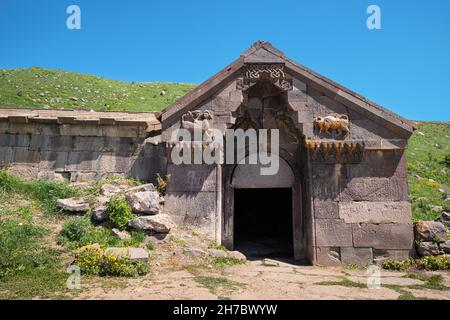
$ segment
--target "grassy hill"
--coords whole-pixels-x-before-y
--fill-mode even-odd
[[[60,109],[90,109],[108,111],[160,111],[194,88],[194,84],[160,82],[139,83],[135,82],[124,82],[106,79],[88,75],[56,70],[50,70],[35,67],[27,69],[0,69],[0,106],[5,107],[41,109],[45,108]]]
[[[194,88],[194,84],[156,82],[150,83],[131,83],[105,79],[93,76],[63,71],[49,70],[34,67],[27,69],[0,69],[0,107],[29,108],[46,108],[87,109],[117,111],[160,111]],[[413,135],[410,141],[408,152],[409,185],[413,203],[413,214],[415,219],[433,219],[438,216],[439,206],[445,210],[450,213],[450,203],[446,201],[450,184],[449,168],[450,164],[450,123],[441,123],[419,122],[419,128]]]
[[[408,174],[409,188],[412,199],[413,213],[414,220],[433,220],[440,215],[440,206],[445,211],[450,213],[450,195],[449,191],[450,181],[450,123],[441,123],[419,122],[419,128],[414,133],[409,141],[408,154]]]

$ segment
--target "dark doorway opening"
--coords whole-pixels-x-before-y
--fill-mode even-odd
[[[293,237],[292,214],[292,192],[290,188],[271,188],[269,189],[235,189],[234,198],[234,243],[235,249],[240,251],[245,254],[248,258],[259,258],[263,257],[278,258],[289,258],[293,257]]]

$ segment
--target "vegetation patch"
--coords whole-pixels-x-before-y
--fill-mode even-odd
[[[386,260],[382,265],[382,269],[395,270],[406,270],[414,268],[418,269],[433,270],[450,270],[450,257],[447,255],[442,255],[438,256],[426,256],[419,259],[396,260],[390,259]]]
[[[212,264],[217,267],[223,267],[237,265],[244,264],[247,262],[244,260],[234,258],[224,257],[213,257],[212,260]]]
[[[367,288],[367,285],[365,284],[353,281],[345,277],[342,277],[342,280],[338,281],[323,281],[315,284],[318,284],[316,285],[329,286],[340,286],[354,288]]]
[[[80,268],[82,274],[88,275],[111,276],[117,276],[132,277],[146,274],[148,271],[148,264],[140,261],[133,262],[126,258],[117,257],[109,253],[106,253],[98,246],[93,245],[85,247],[79,249],[76,254],[74,264]]]
[[[201,276],[197,276],[193,278],[195,281],[204,287],[208,289],[211,293],[215,294],[219,294],[221,292],[230,292],[238,290],[241,288],[245,287],[245,284],[239,282],[233,281],[223,277]]]
[[[107,210],[109,213],[109,219],[113,224],[116,227],[120,230],[124,230],[128,228],[128,222],[136,217],[129,205],[124,195],[120,195],[116,196],[113,196],[109,202],[108,201]]]

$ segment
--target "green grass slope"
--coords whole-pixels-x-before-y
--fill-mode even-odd
[[[134,82],[124,82],[106,79],[88,75],[56,70],[50,70],[35,67],[27,69],[0,69],[0,107],[45,109],[43,108],[60,109],[92,109],[98,111],[160,111],[171,104],[194,88],[194,84],[159,82],[140,83]]]
[[[450,204],[446,199],[450,198],[449,190],[450,182],[450,123],[441,123],[419,122],[419,128],[414,133],[409,141],[408,152],[408,174],[409,190],[412,198],[413,216],[414,220],[433,220],[439,216],[440,206],[445,211],[450,213]]]

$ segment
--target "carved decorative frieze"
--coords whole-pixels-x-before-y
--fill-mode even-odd
[[[254,64],[246,64],[242,79],[241,77],[237,81],[237,90],[246,90],[252,86],[256,83],[262,81],[266,81],[270,82],[275,86],[281,90],[284,91],[292,90],[292,81],[287,79],[284,70],[284,64]]]
[[[311,152],[312,157],[314,161],[324,161],[328,160],[332,157],[335,161],[340,162],[357,162],[362,161],[364,155],[365,147],[364,142],[360,141],[332,141],[310,140],[305,140],[305,148]]]

